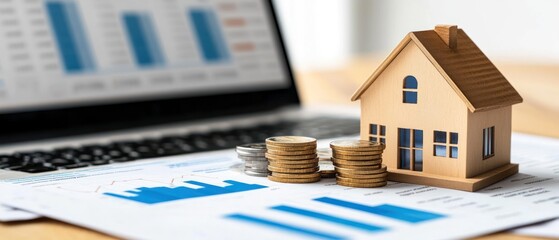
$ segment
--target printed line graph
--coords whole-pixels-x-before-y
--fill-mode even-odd
[[[204,175],[196,174],[187,174],[171,178],[169,181],[157,180],[146,178],[136,178],[120,180],[109,180],[108,183],[102,184],[83,185],[75,186],[70,185],[58,186],[55,188],[62,190],[73,192],[82,193],[102,193],[106,191],[114,190],[114,187],[125,184],[129,183],[133,183],[140,184],[144,182],[143,184],[150,183],[154,185],[164,186],[169,187],[177,187],[183,184],[182,180],[187,179],[198,178],[202,178],[210,180],[214,180],[217,178]]]
[[[88,194],[96,194],[108,197],[122,199],[144,204],[155,204],[179,200],[204,197],[256,190],[267,188],[267,186],[256,184],[252,184],[231,180],[219,180],[209,177],[194,176],[194,174],[189,174],[163,180],[146,178],[136,178],[117,180],[110,180],[105,184],[96,184],[86,185],[88,184],[56,186],[58,189],[77,193]]]

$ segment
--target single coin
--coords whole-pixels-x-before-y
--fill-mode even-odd
[[[386,172],[386,168],[387,169],[385,165],[381,165],[383,166],[377,169],[353,169],[345,167],[335,167],[335,170],[339,173],[341,173],[347,175],[352,175],[357,174],[361,175],[374,174],[378,174]]]
[[[338,140],[330,143],[331,148],[335,150],[358,151],[369,151],[384,150],[386,146],[382,143],[374,142],[363,140]]]
[[[267,170],[268,165],[267,164],[265,165],[245,165],[245,169],[262,169]]]
[[[255,164],[259,165],[263,164],[267,164],[270,162],[267,160],[255,160],[257,161],[251,160],[247,160],[249,161],[245,161],[245,164]]]
[[[277,177],[272,175],[268,175],[268,179],[272,181],[284,183],[312,183],[320,181],[321,178],[320,177],[312,178],[304,179],[306,178],[285,178]]]
[[[321,177],[321,174],[317,172],[311,173],[305,173],[293,174],[287,173],[271,172],[270,175],[273,176],[281,178],[304,178],[302,179],[316,178]]]
[[[344,156],[336,155],[332,157],[334,158],[333,159],[349,161],[382,161],[382,157],[377,157],[379,156],[373,157],[364,157],[362,156],[358,157]]]
[[[249,171],[261,173],[267,173],[268,171],[267,167],[265,168],[256,168],[246,167],[245,166],[244,171]]]
[[[333,163],[337,165],[341,165],[358,166],[363,166],[378,165],[382,163],[382,160],[368,160],[370,161],[362,160],[356,160],[358,161],[352,160],[343,160],[332,158]]]
[[[313,173],[318,171],[320,169],[317,167],[305,168],[299,169],[281,168],[280,167],[268,166],[268,170],[273,172],[288,173]]]
[[[294,165],[301,164],[318,164],[319,162],[319,160],[315,158],[316,159],[300,160],[280,160],[270,159],[269,162],[275,162],[281,164],[296,164]]]
[[[277,167],[280,168],[299,169],[303,169],[317,167],[318,165],[318,163],[304,164],[283,164],[276,162],[270,162],[269,166]]]
[[[334,164],[335,167],[339,168],[350,169],[356,171],[369,171],[381,169],[381,164],[375,165],[358,166],[344,165]]]
[[[388,173],[386,172],[374,174],[347,174],[339,172],[337,172],[337,176],[340,177],[356,179],[361,179],[380,178],[386,178],[388,175]]]
[[[382,151],[350,151],[334,150],[332,155],[336,155],[353,156],[369,156],[380,155],[384,152]]]
[[[267,171],[266,173],[255,172],[249,171],[245,171],[245,174],[250,176],[259,177],[267,177],[268,175]]]
[[[342,181],[356,183],[371,183],[382,182],[386,182],[387,180],[386,176],[382,177],[373,178],[363,179],[364,178],[359,179],[349,178],[338,176],[336,177],[337,181]]]
[[[244,144],[236,147],[237,152],[238,151],[252,153],[250,152],[255,152],[257,153],[266,151],[266,144],[264,143],[253,143],[249,144]]]
[[[245,163],[266,163],[269,161],[265,158],[257,160],[245,160]]]
[[[269,165],[267,162],[262,162],[258,163],[245,163],[244,165],[245,167],[256,168],[264,168]]]
[[[321,178],[335,178],[336,176],[336,171],[334,170],[321,170],[319,171]]]
[[[267,145],[267,149],[269,150],[280,151],[302,151],[315,150],[317,146],[313,145],[293,146],[283,146],[271,145]]]
[[[271,137],[265,140],[267,145],[282,146],[316,146],[316,141],[318,141],[314,138],[299,136],[280,136],[276,137]]]
[[[285,161],[294,160],[312,160],[317,158],[317,154],[300,155],[296,156],[283,156],[267,153],[266,156],[266,158],[274,160],[287,160]]]
[[[281,156],[292,156],[305,155],[309,155],[316,154],[316,150],[315,149],[302,151],[280,151],[268,149],[267,153],[269,154]]]
[[[266,152],[265,151],[263,152],[249,152],[237,151],[238,156],[243,157],[264,157]]]
[[[337,181],[337,184],[342,186],[360,188],[371,188],[382,187],[387,185],[387,182],[371,183],[366,184],[360,183],[353,183],[341,181]]]
[[[249,161],[265,161],[267,160],[265,156],[254,157],[246,156],[239,156],[238,158],[242,160]]]

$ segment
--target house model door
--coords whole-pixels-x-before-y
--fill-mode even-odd
[[[422,172],[423,170],[423,130],[399,128],[398,131],[398,168],[400,169],[417,171]]]

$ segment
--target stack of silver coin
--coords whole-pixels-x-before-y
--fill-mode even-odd
[[[254,143],[252,144],[248,144],[237,146],[236,151],[240,159],[244,161],[244,173],[250,176],[263,177],[268,177],[268,160],[265,156],[266,152],[266,143]]]

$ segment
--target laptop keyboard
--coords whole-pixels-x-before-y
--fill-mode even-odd
[[[262,142],[270,136],[293,135],[299,135],[320,138],[331,138],[350,135],[359,133],[359,120],[353,119],[329,118],[316,118],[299,121],[285,121],[273,124],[263,125],[247,128],[237,128],[224,131],[217,131],[184,135],[164,136],[160,138],[135,141],[121,141],[108,144],[90,145],[75,147],[60,148],[49,151],[19,152],[8,155],[0,155],[0,169],[33,173],[39,173],[53,171],[61,169],[71,169],[122,162],[128,162],[137,160],[224,149],[233,148],[244,143]]]

